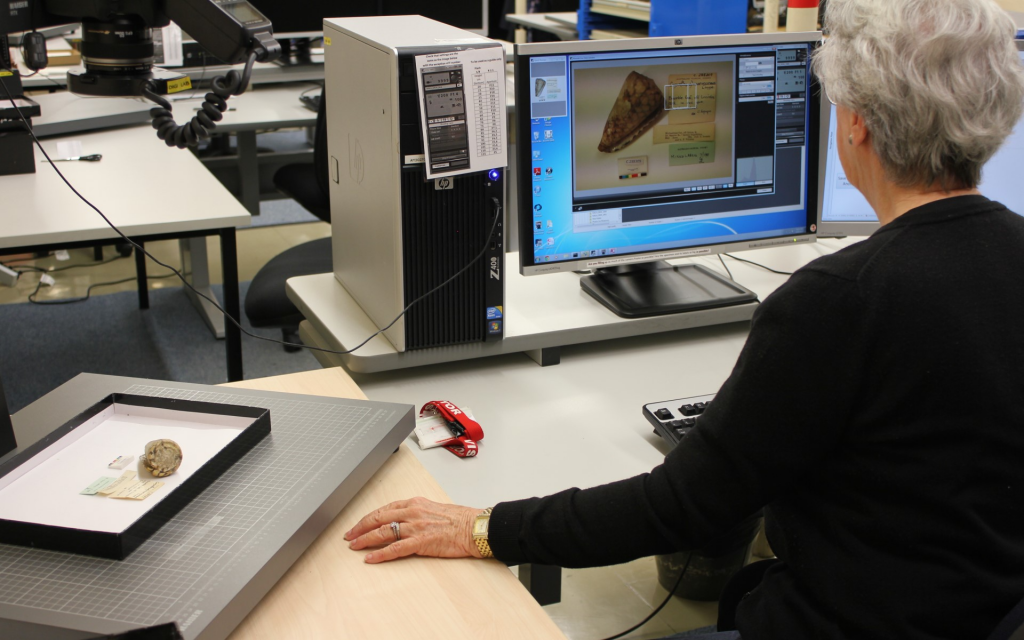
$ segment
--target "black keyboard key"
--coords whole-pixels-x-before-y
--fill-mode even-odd
[[[680,413],[684,416],[692,416],[697,414],[697,410],[694,404],[683,404],[679,409]]]
[[[658,419],[664,421],[672,420],[673,416],[670,410],[666,408],[661,408],[656,411],[655,414]]]
[[[682,420],[673,420],[667,425],[672,428],[677,429],[686,426],[684,423],[686,421]]]
[[[696,424],[696,418],[685,418],[679,422],[683,422],[683,426],[687,428],[692,427]]]
[[[693,405],[698,415],[703,413],[705,411],[706,407],[706,403],[702,402],[698,402]]]

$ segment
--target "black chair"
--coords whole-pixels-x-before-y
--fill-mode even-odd
[[[284,341],[298,342],[298,325],[304,319],[301,313],[288,298],[285,291],[285,281],[292,277],[332,272],[333,267],[331,237],[308,242],[289,249],[271,259],[253,278],[246,296],[244,310],[253,327],[281,327]],[[326,97],[321,95],[314,132],[313,163],[286,165],[275,172],[273,182],[280,191],[296,200],[299,204],[322,220],[330,222],[326,129]],[[298,351],[299,347],[284,347],[288,351]]]
[[[1024,640],[1024,600],[1021,600],[999,624],[993,632],[988,636],[988,640]]]

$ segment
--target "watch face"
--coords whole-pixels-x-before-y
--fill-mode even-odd
[[[486,534],[488,530],[489,518],[477,518],[474,523],[474,527],[473,531],[474,535],[482,535]]]

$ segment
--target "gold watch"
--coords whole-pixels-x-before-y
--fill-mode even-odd
[[[484,558],[494,557],[488,541],[488,537],[489,521],[493,508],[486,508],[483,512],[476,516],[472,532],[472,536],[477,548]]]

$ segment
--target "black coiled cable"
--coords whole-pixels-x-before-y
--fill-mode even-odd
[[[157,132],[157,136],[169,146],[175,146],[180,149],[197,146],[200,142],[210,139],[217,122],[223,118],[223,114],[227,109],[227,99],[233,95],[240,95],[248,86],[253,66],[257,58],[257,52],[251,52],[241,73],[233,69],[224,76],[218,76],[212,80],[212,91],[205,95],[205,99],[198,113],[185,125],[179,125],[174,121],[171,103],[155,92],[153,85],[148,85],[143,91],[143,96],[160,105],[151,109],[152,125]]]

